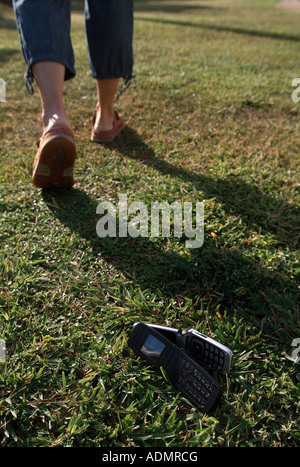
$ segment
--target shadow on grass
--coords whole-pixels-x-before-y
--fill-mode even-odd
[[[16,29],[16,23],[14,19],[2,17],[4,16],[0,13],[0,29],[12,29],[10,30]]]
[[[81,238],[87,241],[92,248],[94,257],[99,255],[122,272],[129,278],[133,279],[145,287],[159,288],[164,294],[171,295],[174,290],[186,289],[186,284],[193,278],[193,265],[173,252],[162,254],[163,249],[162,245],[146,238],[117,237],[113,238],[98,238],[96,231],[96,225],[101,216],[96,214],[97,206],[101,199],[94,201],[84,190],[74,188],[70,190],[46,190],[42,192],[44,201],[55,217],[72,231],[78,233]]]
[[[207,300],[214,308],[219,306],[223,309],[238,308],[242,314],[252,319],[262,319],[268,316],[276,316],[277,328],[287,332],[286,323],[294,307],[298,289],[291,280],[278,272],[265,269],[250,259],[237,248],[230,250],[224,247],[218,247],[213,239],[205,238],[203,247],[196,249],[191,249],[183,256],[166,248],[166,241],[137,237],[139,238],[99,238],[96,233],[96,224],[100,217],[95,211],[100,200],[95,201],[83,190],[74,188],[68,191],[43,191],[43,199],[54,217],[85,241],[91,248],[91,261],[94,265],[94,258],[99,256],[107,263],[112,265],[128,279],[134,281],[143,289],[151,289],[160,295],[181,300],[187,298]],[[214,180],[202,175],[192,174],[172,166],[168,163],[157,159],[153,151],[144,144],[134,131],[128,128],[114,145],[126,156],[138,159],[162,172],[184,179],[196,184],[201,183],[201,187],[214,196],[218,193],[219,199],[223,201],[219,185],[225,184],[224,190],[231,190],[231,196],[240,195],[241,189],[246,189],[251,196],[255,195],[261,199],[262,194],[249,185],[245,188],[241,181]],[[265,195],[264,202],[279,203]],[[239,209],[240,205],[236,202],[235,209]],[[177,241],[183,242],[184,238]],[[87,249],[83,244],[82,249]]]
[[[134,10],[138,12],[153,12],[155,11],[167,13],[177,13],[190,12],[190,10],[196,11],[197,10],[209,10],[217,8],[207,3],[199,4],[189,4],[182,1],[180,2],[164,2],[160,0],[135,0],[134,5]],[[219,11],[222,8],[218,8]]]
[[[216,8],[206,3],[200,4],[187,4],[183,1],[171,1],[165,2],[162,0],[134,0],[134,10],[142,12],[151,12],[156,11],[174,13],[181,13],[185,11],[211,9]],[[84,0],[71,0],[71,4],[72,10],[77,11],[84,11]],[[217,9],[220,10],[220,8]]]
[[[0,62],[7,64],[8,61],[10,60],[12,56],[16,54],[20,54],[20,50],[18,49],[0,49]]]
[[[215,198],[222,203],[225,210],[229,215],[234,214],[242,218],[244,224],[256,231],[260,231],[264,234],[271,233],[281,245],[287,245],[292,249],[299,247],[300,224],[300,212],[298,208],[287,203],[283,200],[265,193],[259,188],[246,182],[242,179],[233,175],[226,178],[211,177],[201,173],[195,173],[175,166],[163,159],[157,158],[155,152],[146,145],[134,129],[126,127],[121,138],[117,139],[110,147],[117,149],[124,156],[138,160],[146,165],[154,168],[162,174],[171,176],[192,184],[204,194],[205,199]]]
[[[184,27],[189,27],[202,29],[213,30],[220,32],[225,32],[236,33],[236,34],[252,36],[268,38],[279,40],[300,41],[300,36],[292,35],[281,33],[272,32],[232,27],[218,25],[204,24],[196,23],[188,21],[176,20],[161,18],[155,18],[143,17],[135,16],[135,20],[141,21],[156,22],[166,24],[174,25]]]

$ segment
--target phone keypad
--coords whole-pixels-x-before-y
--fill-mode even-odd
[[[197,404],[199,408],[203,409],[212,397],[215,398],[214,390],[216,386],[204,373],[200,371],[194,366],[190,362],[185,362],[181,370],[180,375],[178,381],[181,386],[186,392],[188,396],[192,397]]]
[[[203,359],[203,363],[204,363],[213,369],[220,370],[222,370],[224,365],[224,352],[213,345],[207,342],[204,343]]]

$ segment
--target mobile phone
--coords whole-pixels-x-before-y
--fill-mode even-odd
[[[206,335],[194,329],[190,328],[182,331],[183,342],[182,345],[189,355],[198,362],[207,366],[212,369],[225,373],[229,373],[233,364],[233,353],[229,348],[217,341]]]
[[[163,368],[176,388],[196,407],[203,412],[208,412],[212,410],[219,399],[222,391],[220,385],[195,361],[182,349],[175,344],[167,337],[149,325],[141,322],[134,325],[133,329],[128,341],[128,345],[141,357],[157,369]]]
[[[225,373],[229,373],[233,364],[233,353],[229,348],[208,336],[192,328],[184,329],[182,331],[176,328],[149,323],[148,325],[162,334],[179,347],[185,350],[191,358],[192,358],[202,365],[203,364],[212,369]]]

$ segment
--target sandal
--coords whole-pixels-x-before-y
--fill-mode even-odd
[[[37,142],[38,149],[34,161],[32,179],[34,186],[38,188],[65,187],[69,188],[73,186],[74,182],[73,174],[76,155],[76,149],[74,135],[70,128],[63,126],[53,126],[50,130],[46,131],[43,135]]]
[[[116,137],[125,127],[125,123],[123,118],[115,109],[114,114],[113,126],[111,130],[105,131],[100,131],[96,132],[94,129],[97,113],[98,107],[98,103],[95,111],[92,122],[92,129],[91,140],[92,142],[101,143],[105,143],[113,141]]]

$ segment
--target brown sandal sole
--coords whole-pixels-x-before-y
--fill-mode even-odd
[[[74,178],[73,174],[74,170],[74,165],[76,157],[76,149],[74,140],[72,137],[62,133],[49,136],[42,140],[41,143],[34,166],[32,180],[35,187],[45,189],[53,187],[64,187],[69,188],[74,185]]]

